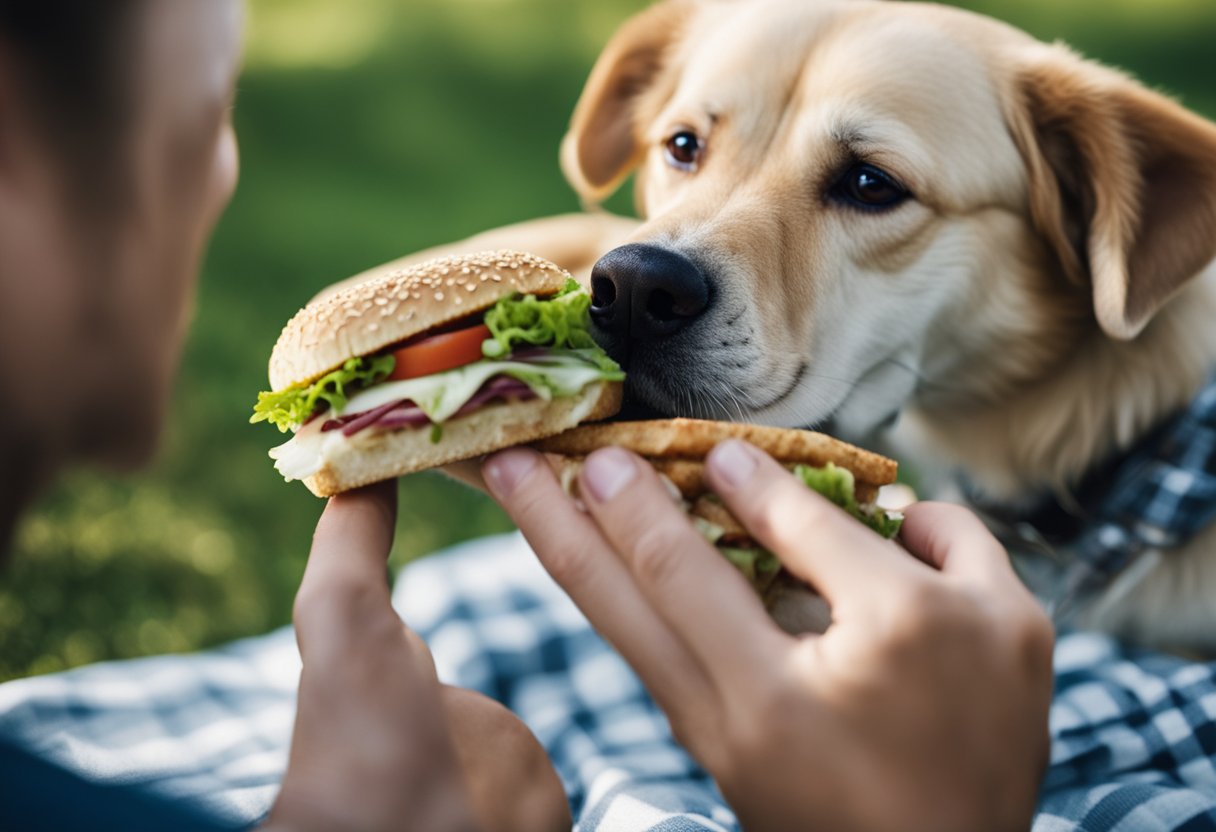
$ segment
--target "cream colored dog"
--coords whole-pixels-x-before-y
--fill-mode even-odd
[[[874,445],[883,431],[919,473],[962,471],[987,498],[1016,506],[1044,492],[1067,493],[1093,465],[1135,442],[1162,417],[1188,403],[1216,361],[1216,127],[1128,78],[984,17],[934,5],[847,0],[667,0],[630,20],[613,39],[593,70],[562,148],[562,165],[571,183],[590,205],[607,196],[633,171],[641,222],[594,214],[555,218],[491,232],[454,248],[516,247],[553,258],[592,282],[597,325],[610,349],[629,363],[631,389],[638,400],[663,413],[800,426],[826,423],[848,438]],[[1216,652],[1216,532],[1213,526],[1118,600],[1090,609],[1090,622],[1144,642]]]

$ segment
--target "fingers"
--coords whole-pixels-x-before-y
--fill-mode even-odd
[[[917,503],[904,510],[905,518],[900,534],[900,539],[910,553],[943,573],[987,582],[1017,580],[1004,548],[972,512],[962,507],[943,503]]]
[[[446,720],[434,667],[424,642],[406,628],[392,607],[386,568],[396,520],[396,482],[386,482],[331,498],[320,520],[293,612],[303,665],[288,770],[271,819],[286,828],[363,829],[396,829],[407,816],[421,828],[473,829],[472,810]]]
[[[380,585],[385,583],[387,558],[392,545],[397,509],[397,486],[395,481],[387,481],[332,497],[319,520],[303,582],[305,586],[313,582],[339,580],[368,580]]]
[[[390,481],[332,497],[317,526],[309,559],[295,602],[294,617],[301,652],[318,643],[328,644],[338,651],[370,627],[401,627],[400,620],[392,609],[387,574],[387,560],[392,544],[396,514],[396,482]]]
[[[792,573],[811,583],[838,611],[842,604],[870,598],[902,577],[924,568],[834,505],[806,487],[781,466],[752,445],[735,439],[720,443],[707,457],[707,476],[712,486],[737,518],[766,548],[775,553]]]
[[[639,591],[624,564],[609,547],[593,520],[574,506],[539,453],[519,447],[490,457],[483,468],[487,485],[524,534],[544,566],[580,608],[596,629],[626,658],[662,706],[678,706],[681,701],[706,695],[709,680]]]
[[[605,448],[589,456],[580,473],[581,494],[604,536],[624,559],[642,593],[682,641],[699,657],[701,664],[714,674],[743,674],[770,660],[767,651],[780,637],[754,592],[742,577],[690,523],[687,513],[673,500],[652,468],[636,455],[619,448]]]

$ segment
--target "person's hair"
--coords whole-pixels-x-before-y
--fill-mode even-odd
[[[145,0],[0,0],[0,54],[6,58],[4,67],[16,79],[20,101],[39,122],[50,146],[63,155],[74,182],[84,186],[83,197],[102,192],[114,172],[115,162],[132,109],[136,10]]]

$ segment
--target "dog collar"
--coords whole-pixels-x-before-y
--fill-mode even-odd
[[[975,508],[989,519],[1010,548],[1019,552],[1019,568],[1030,587],[1046,601],[1056,620],[1065,620],[1086,601],[1117,585],[1130,590],[1158,559],[1188,543],[1216,518],[1216,374],[1212,375],[1187,407],[1168,417],[1130,449],[1115,455],[1090,471],[1071,495],[1046,495],[1032,509],[1019,511],[986,503],[971,483],[960,478],[961,486]]]

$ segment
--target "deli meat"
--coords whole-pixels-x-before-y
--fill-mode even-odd
[[[383,430],[405,427],[420,427],[431,423],[425,413],[411,401],[405,400],[387,404],[373,410],[329,420],[322,427],[323,432],[341,430],[344,436],[351,437],[373,426]],[[516,379],[506,376],[496,376],[486,382],[478,392],[455,413],[452,418],[466,415],[493,401],[507,399],[522,401],[536,398],[536,395],[528,385]]]

